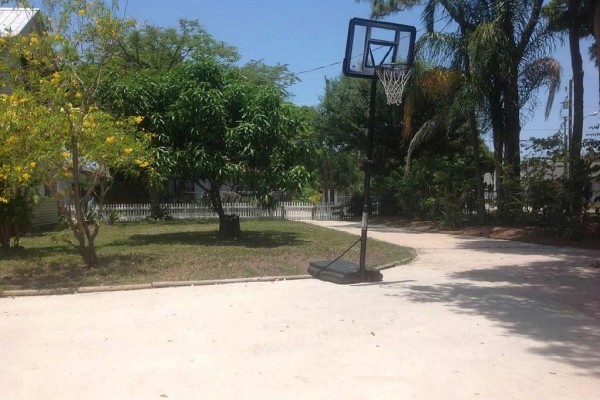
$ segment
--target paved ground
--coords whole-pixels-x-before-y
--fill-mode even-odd
[[[476,238],[459,237],[372,227],[369,236],[414,247],[420,256],[411,264],[385,271],[382,283],[340,286],[315,280],[288,281],[56,296],[0,299],[0,391],[2,399],[303,399],[597,399],[600,392],[600,253]],[[319,224],[359,232],[353,224],[332,222]]]

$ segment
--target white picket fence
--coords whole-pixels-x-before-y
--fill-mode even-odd
[[[225,214],[236,214],[242,219],[259,218],[296,220],[342,220],[349,217],[346,207],[341,205],[325,204],[314,204],[306,202],[282,202],[273,210],[266,210],[258,205],[250,203],[223,203]],[[217,214],[209,206],[193,203],[163,203],[160,207],[175,219],[197,219],[218,218]],[[102,213],[102,220],[108,220],[110,213],[117,213],[119,221],[138,221],[148,218],[151,213],[151,204],[105,204]]]

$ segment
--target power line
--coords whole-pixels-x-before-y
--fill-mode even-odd
[[[295,73],[296,76],[312,72],[331,67],[342,64],[343,61],[336,61],[338,62],[329,63],[331,64],[321,66],[307,70],[301,71],[297,73]],[[441,17],[435,21],[434,20],[434,24],[441,21],[447,17]],[[427,28],[421,28],[416,31],[417,33],[425,30]]]
[[[295,73],[295,75],[299,75],[327,68],[337,65],[342,64],[342,61],[338,61],[327,65],[322,66],[307,70],[301,71],[302,72]]]

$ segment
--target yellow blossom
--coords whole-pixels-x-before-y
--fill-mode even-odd
[[[22,174],[22,179],[24,182],[28,182],[30,179],[31,175],[29,173],[26,173]]]
[[[84,16],[86,12],[85,9],[80,9],[77,13],[79,14],[77,15]]]
[[[135,161],[138,166],[142,168],[145,168],[149,166],[149,163],[146,161],[137,160]]]
[[[51,84],[55,84],[55,85],[59,83],[61,76],[59,72],[54,72],[50,81]]]
[[[36,162],[32,161],[31,163],[30,161],[30,168],[32,168],[32,169],[36,167]]]
[[[8,199],[4,197],[0,197],[0,203],[8,204],[6,203],[8,203]]]
[[[65,157],[65,159],[69,157],[70,155],[70,153],[66,151],[63,151],[61,154],[64,159]]]
[[[137,124],[141,123],[144,119],[144,117],[140,116],[136,116],[134,119],[134,120]]]
[[[39,43],[39,41],[37,37],[33,36],[30,39],[30,43],[31,45],[35,45]]]
[[[131,148],[127,148],[125,149],[124,150],[125,154],[129,154],[133,152],[133,149]]]
[[[106,143],[111,144],[115,143],[116,139],[114,136],[110,136],[106,138]]]
[[[81,98],[82,96],[83,95],[79,92],[76,92],[75,95],[76,98]]]

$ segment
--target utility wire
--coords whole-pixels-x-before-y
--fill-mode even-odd
[[[294,74],[296,76],[312,72],[342,64],[343,61],[338,61],[332,63],[307,70],[301,71]],[[445,16],[441,17],[434,22],[434,24],[441,21],[446,18]],[[417,30],[417,33],[426,30],[424,27]]]

